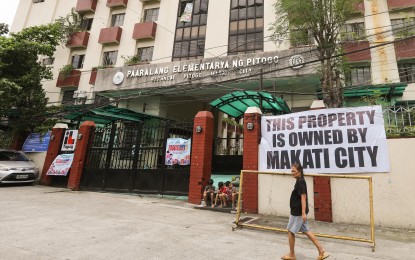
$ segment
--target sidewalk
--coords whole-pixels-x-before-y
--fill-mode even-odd
[[[235,215],[195,209],[185,201],[119,194],[90,192],[75,192],[63,189],[39,186],[19,186],[17,187],[0,187],[0,259],[48,259],[166,259],[221,259],[227,258],[238,259],[278,259],[288,251],[286,234],[243,228],[232,231]],[[369,244],[329,239],[320,239],[327,251],[331,253],[330,259],[412,259],[415,251],[414,234],[406,231],[377,231],[377,249],[373,253]],[[316,259],[317,252],[310,241],[301,236],[297,241],[297,259]]]

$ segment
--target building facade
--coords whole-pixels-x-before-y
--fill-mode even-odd
[[[53,67],[54,80],[44,80],[43,85],[51,104],[90,104],[98,101],[116,102],[118,106],[140,112],[181,121],[190,121],[199,110],[210,110],[209,102],[235,91],[259,90],[268,92],[285,100],[293,112],[307,109],[318,96],[320,82],[312,41],[300,46],[292,46],[288,38],[276,43],[270,40],[270,24],[276,19],[272,0],[142,0],[138,1],[118,0],[21,0],[11,30],[17,32],[26,27],[49,23],[70,13],[72,8],[82,15],[82,31],[73,34],[66,45],[58,49],[53,57],[42,57],[40,61]],[[371,87],[382,86],[381,94],[389,95],[389,102],[415,100],[415,88],[415,38],[410,38],[401,42],[394,41],[413,35],[415,23],[414,0],[365,0],[356,11],[355,17],[342,28],[344,35],[343,42],[345,53],[361,49],[366,50],[346,55],[351,66],[345,90],[346,105],[358,103]],[[59,70],[70,63],[74,68],[67,78],[59,77]],[[218,118],[224,116],[220,112]]]

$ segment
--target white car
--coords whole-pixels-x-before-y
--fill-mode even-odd
[[[17,151],[0,149],[0,183],[32,183],[38,178],[39,170],[33,162],[29,159],[22,153]]]

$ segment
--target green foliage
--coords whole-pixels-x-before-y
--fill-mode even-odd
[[[4,23],[0,23],[0,36],[4,34],[8,34],[9,31],[8,26],[8,25]]]
[[[66,64],[68,65],[64,65],[60,70],[59,77],[60,79],[64,79],[68,77],[69,75],[70,77],[71,71],[75,68],[70,64]]]
[[[21,90],[21,87],[15,83],[9,80],[4,78],[0,78],[0,100],[2,100],[2,102],[0,102],[0,112],[7,113],[8,110],[17,105],[18,95],[18,94]],[[8,102],[3,102],[3,101],[7,101]]]
[[[76,12],[75,8],[72,8],[70,13],[65,16],[66,17],[61,17],[56,20],[61,26],[61,28],[65,36],[69,39],[70,35],[77,32],[82,31],[83,31],[82,26],[83,17],[77,12]]]
[[[386,126],[385,129],[387,138],[404,138],[415,137],[415,126]]]
[[[121,58],[122,58],[124,62],[124,66],[126,66],[138,64],[141,62],[141,59],[139,55],[135,55],[133,56],[121,56]]]
[[[341,48],[337,41],[340,39],[340,28],[355,15],[357,7],[363,0],[303,0],[300,5],[298,0],[279,0],[274,5],[277,19],[272,23],[270,29],[272,33],[271,38],[275,42],[279,43],[288,38],[293,46],[303,45],[308,42],[308,37],[313,38],[316,45],[316,52],[321,64],[320,71],[324,102],[330,107],[339,107],[343,105],[343,80],[343,60],[338,58],[332,58],[341,52]]]
[[[45,116],[50,109],[47,105],[48,100],[42,87],[41,80],[46,79],[52,79],[53,74],[50,66],[44,66],[38,61],[40,56],[52,56],[60,44],[66,40],[59,22],[45,25],[29,27],[17,33],[10,33],[9,37],[0,36],[0,96],[1,100],[0,107],[0,116],[7,116],[9,124],[16,132],[31,131],[45,120]]]
[[[372,93],[374,94],[366,96],[360,98],[361,100],[362,101],[366,103],[371,106],[376,105],[380,105],[385,106],[387,105],[387,101],[386,103],[384,96],[380,90],[373,90]]]
[[[227,123],[227,124],[239,127],[242,131],[243,129],[243,125],[240,124],[233,119],[231,118],[224,117],[223,119],[222,117],[222,122]]]
[[[0,130],[0,149],[9,149],[11,146],[13,137],[13,133],[10,131],[6,131]]]
[[[402,23],[394,29],[394,36],[397,38],[404,38],[409,37],[415,35],[415,28],[414,30],[415,22],[415,18],[411,17],[405,17],[402,21]]]

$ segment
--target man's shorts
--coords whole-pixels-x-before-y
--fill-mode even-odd
[[[303,216],[296,216],[290,215],[289,221],[287,226],[287,230],[295,234],[299,232],[305,232],[309,231],[308,223],[307,219],[304,223],[302,217]]]

